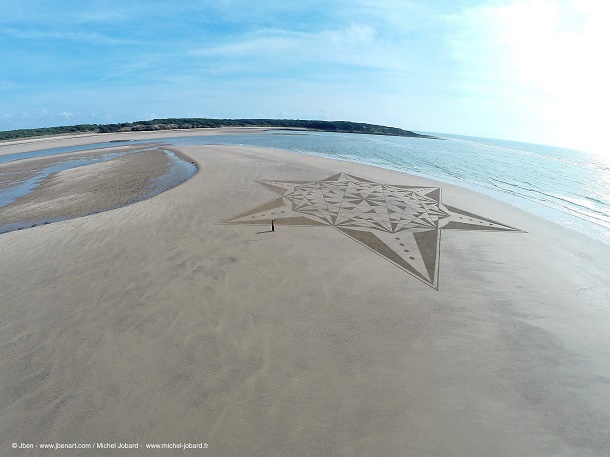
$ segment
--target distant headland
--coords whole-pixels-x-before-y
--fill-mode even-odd
[[[88,133],[115,133],[120,132],[207,128],[236,127],[257,127],[280,128],[329,132],[367,134],[438,139],[433,136],[418,134],[414,132],[398,128],[379,125],[346,121],[299,120],[285,119],[219,119],[197,118],[168,118],[126,123],[104,124],[82,124],[76,125],[4,131],[0,132],[0,140],[12,140],[54,135]]]

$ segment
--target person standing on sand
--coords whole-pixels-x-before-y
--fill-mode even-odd
[[[276,231],[275,230],[275,219],[272,219],[271,224],[272,232]]]

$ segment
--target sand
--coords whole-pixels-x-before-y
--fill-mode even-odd
[[[0,141],[0,156],[19,153],[46,149],[102,143],[109,143],[116,142],[140,140],[155,140],[183,136],[207,136],[237,134],[258,133],[268,130],[279,130],[274,128],[254,127],[226,127],[224,128],[211,128],[167,130],[132,132],[102,133],[77,134],[73,135],[68,134],[64,135],[45,137],[40,137],[11,141]]]
[[[185,183],[147,200],[107,212],[0,235],[0,455],[56,455],[40,449],[12,451],[11,443],[139,443],[208,443],[207,450],[154,450],[150,455],[433,456],[610,456],[610,247],[487,197],[461,188],[379,168],[273,150],[226,146],[192,146],[179,149],[198,164],[199,172]],[[223,223],[278,196],[255,180],[317,181],[341,172],[380,183],[441,187],[443,203],[521,230],[515,231],[442,230],[437,284],[432,287],[361,243],[329,226],[302,226],[278,223],[274,234],[268,226]],[[56,450],[57,455],[148,455],[147,450]]]
[[[19,160],[0,164],[0,192],[8,190],[28,180],[40,175],[41,171],[53,167],[59,167],[62,163],[72,161],[80,162],[113,154],[118,154],[110,160],[58,171],[41,180],[31,192],[18,198],[11,203],[0,208],[0,234],[8,231],[26,228],[55,221],[83,216],[115,208],[144,198],[147,193],[154,190],[153,183],[170,170],[171,166],[169,157],[163,151],[168,148],[151,145],[150,150],[144,146],[107,148],[77,153],[55,155],[50,157]]]

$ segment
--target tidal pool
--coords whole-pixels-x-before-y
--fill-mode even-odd
[[[197,167],[190,161],[185,159],[166,145],[152,144],[115,148],[108,150],[86,151],[54,157],[55,149],[47,156],[38,155],[30,160],[13,160],[0,164],[0,233],[7,232],[114,209],[152,197],[184,182],[197,172]],[[68,205],[61,200],[79,200],[82,211],[76,211],[74,201]],[[108,199],[94,193],[108,193]],[[96,178],[98,182],[97,187],[92,184]],[[106,162],[106,167],[95,166]],[[119,179],[113,187],[114,180]]]

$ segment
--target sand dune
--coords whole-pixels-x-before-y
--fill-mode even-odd
[[[610,454],[610,358],[607,327],[610,320],[610,248],[487,197],[451,185],[372,167],[272,150],[226,146],[192,146],[179,149],[198,164],[200,172],[185,183],[151,199],[103,213],[0,235],[0,455],[51,455],[38,449],[12,451],[11,443],[200,443],[210,444],[205,451],[154,451],[159,455],[294,455],[465,456],[528,455],[601,456]],[[226,224],[229,219],[279,197],[256,180],[318,181],[341,172],[378,183],[442,188],[442,203],[517,228],[521,231],[442,230],[437,287],[432,287],[374,250],[328,225],[292,225],[279,220],[274,234],[268,225]],[[106,450],[65,451],[60,455],[105,455]],[[112,455],[132,455],[139,451],[115,450]]]

